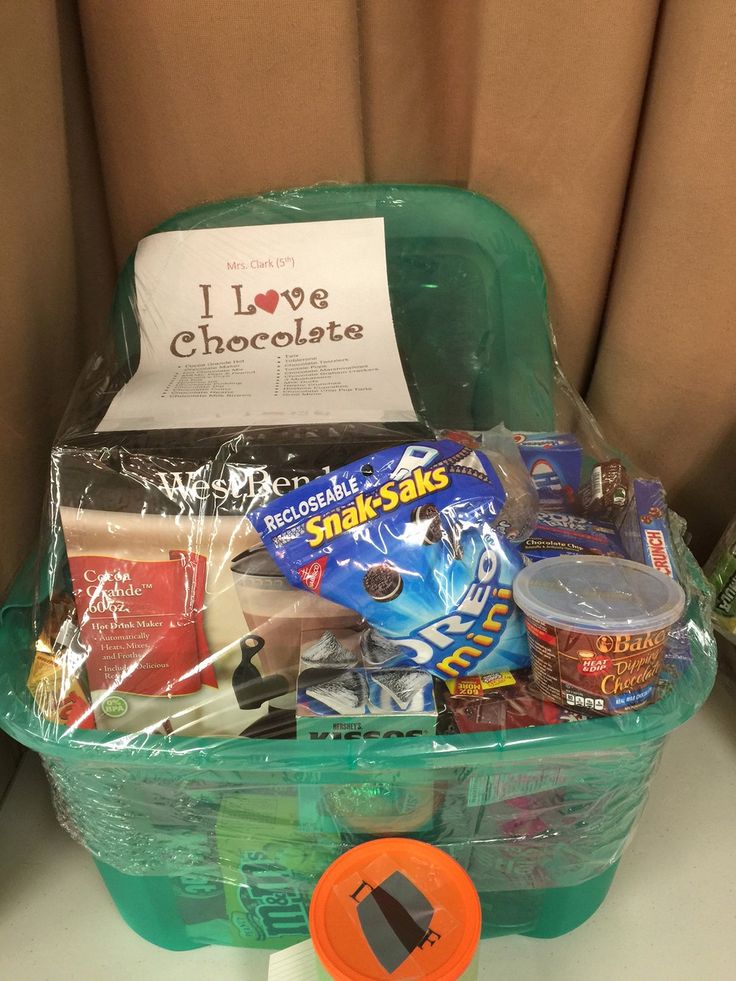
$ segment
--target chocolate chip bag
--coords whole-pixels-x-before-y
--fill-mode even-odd
[[[495,468],[482,451],[443,438],[385,449],[308,483],[250,515],[253,525],[290,582],[355,610],[398,647],[397,662],[424,667],[443,679],[527,665],[529,658],[524,626],[512,599],[512,580],[523,564],[518,550],[496,529],[507,496]]]

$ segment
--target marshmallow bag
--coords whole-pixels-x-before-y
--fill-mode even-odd
[[[317,186],[200,206],[176,216],[144,238],[122,271],[114,300],[108,350],[92,359],[81,377],[54,444],[41,547],[14,584],[0,618],[0,723],[15,739],[42,755],[60,822],[93,856],[122,917],[147,940],[174,950],[216,944],[281,948],[308,936],[308,900],[324,869],[351,846],[381,835],[414,837],[440,847],[467,871],[481,896],[484,936],[518,933],[542,938],[561,935],[585,921],[603,901],[642,810],[666,735],[700,708],[717,670],[707,587],[683,540],[684,523],[658,510],[672,543],[674,573],[688,596],[685,613],[671,635],[659,700],[642,710],[566,724],[440,735],[424,702],[422,724],[370,725],[370,718],[344,724],[341,738],[293,738],[298,657],[329,633],[349,663],[357,663],[365,627],[356,611],[288,583],[266,553],[248,516],[277,495],[293,492],[327,472],[443,432],[487,432],[502,424],[515,433],[572,433],[584,450],[584,469],[614,456],[586,408],[564,380],[556,360],[540,259],[526,234],[504,210],[478,195],[445,186]],[[259,401],[266,392],[248,381],[257,358],[271,362],[273,395],[297,383],[312,394],[299,425],[233,424],[233,391]],[[380,299],[391,329],[371,354],[364,321],[339,306],[354,301],[375,312]],[[340,403],[357,373],[367,380],[340,419],[319,420],[320,407]],[[240,231],[259,247],[247,264],[229,246]],[[336,257],[311,282],[302,272],[329,246]],[[197,313],[191,321],[177,312],[186,288],[196,293]],[[380,364],[394,373],[378,396],[367,398]],[[222,278],[232,321],[219,320],[223,294],[212,277]],[[385,678],[376,704],[386,707],[396,689]],[[168,360],[178,367],[157,394]],[[151,399],[170,415],[161,427]],[[274,234],[296,244],[274,249]],[[196,256],[211,263],[199,276]]]

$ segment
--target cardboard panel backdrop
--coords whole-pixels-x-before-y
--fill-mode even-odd
[[[0,566],[4,586],[35,535],[49,441],[81,360],[104,325],[115,269],[147,229],[176,211],[207,200],[320,181],[429,181],[469,186],[501,202],[531,232],[549,277],[551,312],[564,368],[583,391],[592,377],[592,405],[622,449],[672,484],[674,503],[687,513],[702,558],[734,506],[734,407],[729,388],[734,349],[728,316],[734,305],[732,225],[736,216],[729,148],[734,146],[733,12],[727,0],[698,4],[649,0],[534,0],[519,5],[493,0],[246,0],[59,0],[2,4],[4,136],[8,144],[0,190],[6,222],[3,282],[6,357],[1,361],[3,505],[7,527]]]

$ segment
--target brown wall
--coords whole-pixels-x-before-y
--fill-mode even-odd
[[[561,358],[574,383],[582,386],[589,377],[633,150],[657,13],[657,0],[586,1],[550,0],[511,5],[483,0],[374,0],[359,4],[351,0],[228,0],[207,4],[192,0],[82,0],[81,11],[90,82],[117,256],[120,261],[150,227],[191,203],[326,180],[429,181],[466,185],[490,196],[509,209],[531,233],[541,249],[549,278],[552,316],[558,330]]]
[[[736,300],[736,8],[730,0],[690,3],[676,0],[663,6],[627,206],[589,402],[614,444],[623,446],[640,465],[663,477],[674,505],[689,519],[696,553],[703,561],[736,508],[736,347],[734,323]]]
[[[0,587],[7,582],[36,532],[48,444],[82,358],[103,326],[115,268],[147,228],[179,209],[209,199],[322,180],[419,180],[468,184],[503,203],[533,233],[548,272],[552,314],[564,367],[581,388],[592,377],[590,401],[615,441],[643,466],[664,476],[694,530],[696,550],[703,556],[734,506],[735,411],[728,381],[735,353],[728,313],[734,305],[733,264],[734,186],[734,12],[728,0],[698,4],[671,0],[660,10],[656,0],[530,0],[522,5],[485,0],[299,0],[87,0],[19,1],[0,5],[4,84],[0,89],[7,149],[0,157],[6,253],[0,276],[5,314],[4,358],[0,367],[2,496],[6,504]]]
[[[37,534],[49,445],[84,355],[104,321],[109,303],[114,273],[81,56],[81,46],[72,5],[56,6],[43,0],[0,4],[0,36],[3,46],[0,110],[4,145],[0,157],[0,208],[3,218],[3,260],[0,264],[0,293],[3,309],[0,373],[0,461],[2,510],[0,564],[0,595]]]

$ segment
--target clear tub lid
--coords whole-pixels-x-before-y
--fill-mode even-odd
[[[514,599],[525,614],[554,626],[576,630],[616,632],[642,632],[662,629],[676,622],[684,609],[685,595],[679,584],[662,573],[642,564],[622,559],[598,556],[562,556],[543,560],[526,567],[514,581]]]

